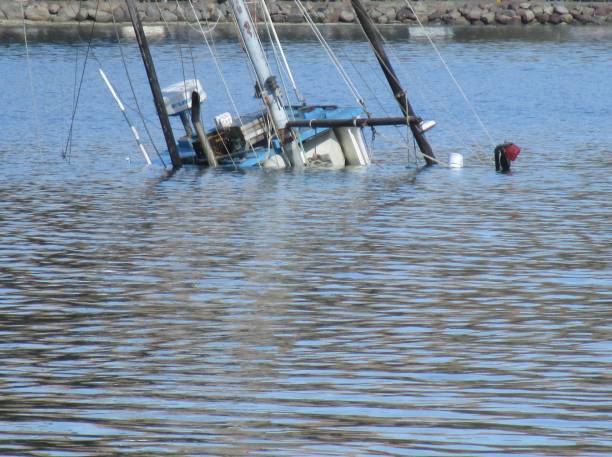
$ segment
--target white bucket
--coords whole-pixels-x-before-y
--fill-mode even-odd
[[[450,168],[462,168],[463,166],[463,155],[459,153],[455,153],[451,152],[448,159],[448,164]]]

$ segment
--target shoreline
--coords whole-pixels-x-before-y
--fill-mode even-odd
[[[461,0],[452,1],[440,0],[427,0],[415,1],[410,9],[403,0],[370,1],[364,1],[364,6],[375,23],[386,26],[409,27],[419,26],[419,22],[427,26],[458,26],[499,28],[511,26],[587,26],[591,25],[606,26],[612,25],[612,2],[575,2],[553,3],[537,0],[528,1],[512,0],[493,1]],[[69,28],[82,24],[114,24],[129,24],[129,15],[124,1],[118,0],[85,1],[67,0],[0,0],[0,32],[23,25],[24,19],[28,27]],[[224,0],[194,0],[193,4],[186,2],[138,2],[137,7],[144,24],[170,27],[181,24],[192,27],[198,21],[209,26],[213,24],[232,24],[233,18],[228,2]],[[349,2],[343,1],[308,2],[303,4],[316,25],[345,25],[356,24],[356,18]],[[295,4],[287,0],[270,0],[267,4],[271,18],[275,24],[288,24],[292,27],[305,24],[305,20]],[[261,6],[252,6],[251,12],[256,21],[263,16]]]
[[[448,39],[463,40],[502,39],[551,41],[589,37],[612,40],[612,26],[573,27],[549,25],[533,26],[518,25],[498,27],[480,26],[449,26],[443,24],[420,26],[407,26],[403,24],[385,24],[377,26],[384,37],[389,40],[424,39],[428,36],[434,39]],[[66,42],[81,41],[91,33],[92,22],[64,22],[44,23],[27,21],[26,26],[28,42]],[[190,24],[177,22],[173,24],[159,22],[143,24],[149,41],[172,39],[195,41],[202,38],[202,34]],[[358,24],[344,23],[317,24],[319,29],[327,39],[363,40],[364,36],[361,28]],[[115,26],[112,22],[95,24],[93,39],[115,41],[118,33],[121,39],[128,41],[136,40],[130,23],[120,23]],[[308,24],[295,24],[279,23],[275,25],[279,36],[286,39],[315,40],[314,36]],[[0,43],[22,43],[24,38],[23,21],[6,22],[0,26]],[[215,38],[235,40],[237,36],[234,25],[229,23],[217,23],[211,31]],[[264,24],[258,24],[259,33],[265,32]]]

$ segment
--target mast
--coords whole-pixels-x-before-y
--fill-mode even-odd
[[[377,59],[396,100],[405,116],[409,117],[416,118],[415,112],[409,102],[406,93],[402,87],[388,58],[385,51],[378,32],[373,22],[367,13],[360,0],[350,0],[357,17],[357,18],[374,50]],[[434,162],[434,154],[418,122],[411,122],[409,125],[411,131],[421,152],[424,156],[426,163],[431,166]]]
[[[255,25],[252,20],[251,16],[244,0],[231,0],[230,4],[237,22],[238,28],[247,52],[249,58],[254,68],[261,97],[264,102],[268,107],[275,127],[279,134],[285,127],[288,120],[280,95],[280,91],[275,78],[270,69],[263,49],[260,42]]]
[[[142,24],[133,0],[126,0],[129,13],[141,54],[153,96],[156,109],[170,156],[173,167],[177,168],[181,166],[181,160],[177,148],[170,122],[168,116],[152,59]]]

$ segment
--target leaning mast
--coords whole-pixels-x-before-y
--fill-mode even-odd
[[[357,18],[374,50],[376,57],[397,102],[404,115],[408,118],[416,118],[416,115],[408,100],[406,93],[402,87],[385,51],[378,31],[372,20],[367,13],[360,0],[350,0],[355,11]],[[410,122],[409,126],[419,148],[427,164],[432,165],[435,161],[435,157],[431,147],[424,135],[419,122]]]
[[[151,56],[148,44],[140,18],[133,0],[126,0],[129,13],[145,68],[153,96],[156,109],[158,115],[173,167],[176,168],[180,167],[182,163],[178,151],[176,143],[163,98],[162,92],[157,77],[152,57]]]

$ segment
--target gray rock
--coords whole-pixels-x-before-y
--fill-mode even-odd
[[[6,15],[2,9],[0,9],[0,20],[2,20],[6,19]]]
[[[540,15],[544,13],[544,8],[540,5],[535,5],[537,6],[533,6],[531,9],[534,13],[536,16]]]
[[[543,7],[543,10],[545,14],[552,15],[554,12],[554,7],[551,5],[547,5]]]
[[[174,13],[170,11],[164,10],[161,13],[161,19],[165,22],[175,22],[178,20],[178,16]]]
[[[461,12],[457,10],[452,10],[454,11],[449,12],[449,14],[452,20],[456,20],[462,17]]]
[[[339,20],[339,11],[334,7],[327,9],[325,16],[323,20],[324,23],[337,23]],[[302,17],[301,14],[300,17]]]
[[[444,13],[440,10],[436,10],[427,16],[428,22],[437,22],[443,19]]]
[[[457,25],[461,26],[462,25],[469,25],[470,23],[470,21],[464,17],[462,16],[455,20],[454,24]]]
[[[113,21],[113,17],[111,13],[104,11],[98,11],[96,16],[94,20],[97,22],[102,23],[110,23]]]
[[[487,25],[494,24],[495,22],[495,13],[494,13],[490,11],[483,13],[481,19],[482,22]]]
[[[268,4],[268,10],[270,14],[270,15],[277,14],[281,13],[282,12],[280,7],[277,2],[273,2]]]
[[[305,21],[303,15],[301,14],[290,14],[289,16],[288,14],[286,21],[289,23],[301,23]]]
[[[496,12],[495,15],[495,21],[500,24],[505,25],[509,23],[511,19],[511,17],[506,14],[500,12]]]
[[[568,13],[561,16],[561,19],[563,23],[567,23],[568,24],[573,22],[574,20],[573,16],[568,12]]]
[[[60,9],[60,4],[58,3],[51,3],[53,4],[49,4],[48,9],[49,13],[53,15],[57,15],[59,13]]]
[[[387,16],[388,19],[391,20],[395,19],[397,12],[395,8],[393,7],[388,7],[384,9],[384,15]]]
[[[554,14],[551,14],[548,20],[549,23],[556,25],[561,23],[562,21],[562,17],[561,15],[557,13],[552,13]]]
[[[385,24],[389,22],[389,20],[387,16],[385,15],[381,15],[378,19],[378,23],[381,24]]]
[[[191,22],[195,22],[199,21],[203,19],[203,16],[201,10],[194,8],[193,10],[190,6],[189,9],[185,10],[185,20]]]
[[[537,21],[542,24],[546,24],[549,22],[550,16],[549,14],[543,13],[542,15],[536,16]]]
[[[524,2],[519,4],[519,8],[526,10],[530,9],[531,8],[531,4],[528,2]]]
[[[372,10],[368,12],[369,16],[376,22],[378,18],[379,18],[382,16],[382,12],[378,9],[377,8],[373,8]]]
[[[339,22],[347,23],[351,23],[355,21],[355,16],[353,12],[351,11],[346,10],[342,10],[339,15]]]
[[[32,21],[48,21],[50,16],[47,5],[45,4],[33,4],[25,7],[25,18]]]
[[[416,16],[413,11],[409,8],[405,6],[401,8],[397,11],[396,18],[398,20],[401,22],[413,21],[416,20]]]
[[[565,6],[561,5],[555,5],[554,8],[554,12],[555,12],[560,15],[564,15],[569,13],[569,11]]]
[[[582,8],[582,13],[586,16],[593,16],[595,13],[595,8],[592,8],[588,6]]]
[[[535,15],[533,11],[526,9],[528,10],[519,10],[519,16],[520,16],[523,23],[526,24],[530,23],[535,20]]]
[[[473,22],[478,21],[481,19],[483,11],[478,8],[474,8],[476,9],[470,9],[465,16],[469,21]]]
[[[149,22],[159,22],[161,19],[160,9],[158,8],[157,4],[151,4],[146,7],[145,12],[143,19],[144,21]]]
[[[121,23],[130,21],[129,20],[129,14],[125,5],[122,5],[115,8],[112,13],[114,15],[115,21]]]
[[[23,15],[21,7],[18,1],[13,2],[6,2],[0,3],[0,8],[4,13],[5,17],[10,20],[22,19]]]

